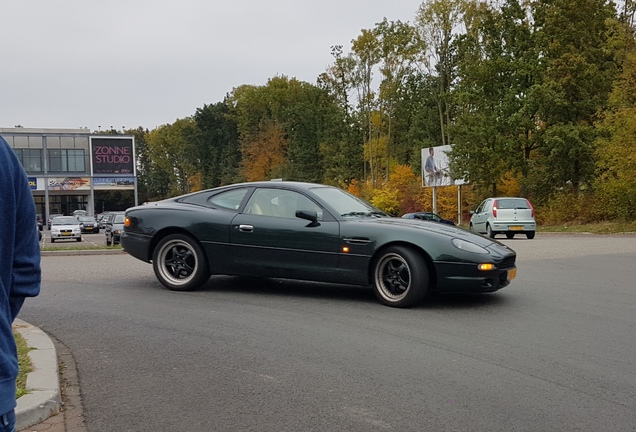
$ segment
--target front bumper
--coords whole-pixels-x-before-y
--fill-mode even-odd
[[[517,269],[514,265],[507,264],[505,268],[497,268],[486,271],[478,270],[476,263],[443,263],[437,262],[436,267],[438,271],[438,275],[437,291],[441,293],[481,293],[494,292],[509,285],[511,281],[515,278]]]
[[[51,232],[50,234],[51,238],[56,240],[61,239],[76,239],[81,238],[81,232],[73,233],[57,233]]]

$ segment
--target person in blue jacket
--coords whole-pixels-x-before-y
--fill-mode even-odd
[[[32,297],[39,294],[41,281],[40,254],[37,229],[33,221],[36,213],[33,199],[26,175],[15,154],[6,141],[0,136],[0,432],[15,432],[16,380],[18,373],[17,351],[12,328],[12,324],[19,312],[26,297]]]

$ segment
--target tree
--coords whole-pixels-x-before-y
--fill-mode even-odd
[[[255,181],[281,177],[283,162],[284,164],[286,150],[288,145],[283,128],[278,124],[272,121],[263,120],[261,126],[254,135],[245,137],[242,142],[242,157],[241,172],[247,181]]]
[[[372,115],[377,106],[376,101],[376,93],[373,88],[373,73],[374,67],[380,62],[380,51],[379,42],[373,31],[363,29],[361,34],[352,42],[352,57],[355,61],[354,76],[354,86],[357,91],[358,108],[360,117],[364,122],[361,121],[364,142],[372,142],[375,132],[372,121]],[[374,154],[372,150],[369,154],[369,171],[373,185],[377,180],[377,171],[373,162]],[[366,159],[364,176],[366,177]]]
[[[161,170],[167,174],[170,194],[176,195],[190,192],[192,188],[189,179],[200,172],[200,162],[197,157],[198,153],[196,147],[198,130],[193,118],[177,119],[174,124],[161,126],[149,133],[147,137],[149,155],[152,160]]]
[[[149,134],[148,130],[140,127],[134,130],[129,130],[126,132],[135,136],[135,149],[137,168],[138,194],[141,202],[156,200],[165,198],[169,196],[169,174],[153,161],[148,145],[147,138]]]
[[[464,0],[429,0],[422,3],[416,17],[416,27],[421,39],[424,52],[421,57],[422,72],[429,76],[435,82],[434,93],[437,105],[441,142],[437,145],[444,145],[451,144],[450,127],[453,115],[452,110],[451,96],[452,84],[455,79],[455,61],[453,53],[454,42],[458,36],[460,23],[463,15]]]
[[[389,21],[385,18],[382,22],[378,23],[374,29],[380,48],[380,71],[382,78],[379,88],[378,101],[382,128],[376,128],[376,140],[380,140],[381,136],[386,134],[386,179],[388,180],[392,155],[396,155],[394,136],[395,122],[396,111],[403,93],[406,81],[413,71],[412,65],[416,62],[422,50],[422,43],[414,27],[406,23]]]
[[[613,58],[614,53],[608,50],[609,34],[609,24],[616,15],[613,3],[606,0],[538,0],[535,4],[535,18],[542,58],[545,63],[545,77],[540,89],[544,96],[539,112],[545,129],[542,139],[542,171],[547,178],[544,184],[553,190],[564,187],[570,187],[576,196],[583,185],[589,185],[594,177],[596,131],[594,127],[598,112],[606,106],[609,92],[617,72],[617,66]]]
[[[636,219],[636,42],[633,31],[627,24],[616,23],[615,41],[618,55],[617,61],[622,64],[622,72],[614,84],[609,100],[609,107],[601,114],[601,118],[597,125],[600,131],[597,141],[597,176],[594,186],[598,193],[598,211],[603,218]]]
[[[230,109],[227,103],[223,101],[212,105],[205,105],[197,110],[193,117],[198,129],[196,151],[201,164],[202,186],[208,188],[231,183],[239,178],[239,168],[241,155],[238,143],[238,130],[235,122],[230,115]]]

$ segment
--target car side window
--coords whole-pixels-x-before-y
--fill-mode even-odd
[[[299,193],[292,191],[281,189],[274,189],[260,188],[255,190],[248,202],[244,211],[245,214],[260,215],[283,218],[296,218],[296,210],[313,210],[317,212],[319,220],[322,220],[322,209],[310,199]]]
[[[217,194],[209,198],[208,202],[214,206],[232,210],[238,210],[248,190],[247,188],[242,188],[238,189],[235,189]]]
[[[475,212],[476,213],[478,214],[483,212],[484,210],[485,212],[485,204],[487,201],[488,200],[484,200],[478,207]]]

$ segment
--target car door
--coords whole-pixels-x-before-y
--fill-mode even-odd
[[[339,223],[310,198],[298,192],[286,189],[272,188],[257,188],[246,204],[243,212],[236,215],[231,224],[230,231],[230,242],[234,259],[246,273],[254,276],[300,278],[318,280],[328,280],[338,268]],[[296,210],[306,210],[315,211],[318,216],[317,224],[296,216]]]

